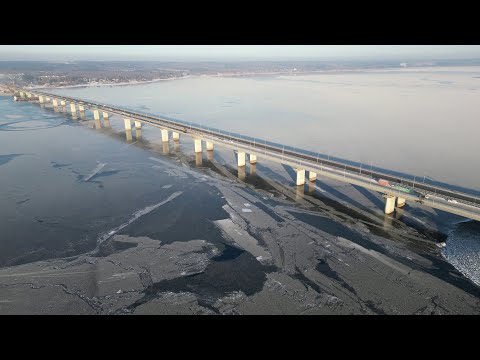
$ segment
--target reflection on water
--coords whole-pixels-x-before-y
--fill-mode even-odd
[[[214,156],[213,155],[213,150],[207,150],[206,152],[207,156],[207,160],[210,161],[212,161]]]
[[[195,153],[195,163],[196,167],[202,167],[202,161],[203,163],[202,154],[200,151],[199,153]]]
[[[241,166],[239,167],[238,168],[238,176],[239,180],[244,181],[246,176],[246,166]]]
[[[303,199],[304,195],[304,185],[299,185],[297,186],[296,187],[296,201],[301,201]]]
[[[162,152],[164,155],[169,154],[169,143],[167,142],[162,142]]]
[[[251,175],[255,175],[256,173],[256,163],[252,164],[250,164],[250,173]]]
[[[132,140],[132,130],[127,129],[126,131],[125,129],[126,140],[129,142],[133,141]]]

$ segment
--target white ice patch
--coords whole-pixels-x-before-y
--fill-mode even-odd
[[[242,208],[242,212],[246,213],[250,213],[253,211],[250,209],[246,208]]]
[[[93,170],[93,172],[86,177],[83,181],[86,182],[88,181],[103,169],[103,167],[107,164],[105,163],[99,163],[97,167]]]

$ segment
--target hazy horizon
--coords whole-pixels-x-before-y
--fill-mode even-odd
[[[0,61],[148,61],[173,61],[178,62],[201,61],[330,61],[347,60],[351,61],[380,60],[396,60],[400,61],[480,59],[480,46],[476,45],[0,45]]]

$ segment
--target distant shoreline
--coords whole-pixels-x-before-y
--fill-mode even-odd
[[[413,67],[376,68],[339,69],[318,70],[304,71],[280,71],[229,73],[203,74],[188,75],[179,77],[157,79],[141,81],[133,81],[118,83],[105,83],[93,82],[85,84],[57,86],[39,86],[25,87],[25,89],[57,89],[80,88],[102,87],[139,85],[167,81],[180,80],[190,78],[199,78],[206,77],[210,78],[221,77],[228,78],[245,77],[268,76],[304,76],[325,74],[323,75],[364,73],[378,73],[393,72],[397,73],[404,72],[428,72],[437,71],[441,72],[456,71],[464,72],[473,71],[478,71],[480,75],[480,66],[419,66]]]
[[[134,81],[118,83],[105,83],[93,82],[85,84],[72,85],[56,86],[39,86],[25,87],[25,89],[32,89],[30,90],[39,89],[56,89],[77,88],[100,87],[120,86],[137,85],[152,83],[162,81],[178,80],[188,78],[193,75],[188,75],[180,77],[173,78],[161,79],[157,79],[141,81]]]

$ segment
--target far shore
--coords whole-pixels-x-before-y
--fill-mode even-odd
[[[139,85],[167,81],[180,80],[190,78],[215,77],[223,77],[227,78],[236,77],[276,76],[303,76],[324,74],[325,75],[362,73],[407,72],[427,72],[436,71],[440,72],[457,71],[465,72],[472,71],[476,71],[480,72],[480,66],[424,66],[410,67],[379,68],[334,69],[324,70],[298,71],[295,70],[270,72],[236,72],[228,73],[206,74],[190,75],[171,78],[165,78],[142,81],[133,81],[117,83],[92,82],[85,84],[57,86],[39,86],[25,87],[25,89],[56,89],[79,88],[102,87]]]

